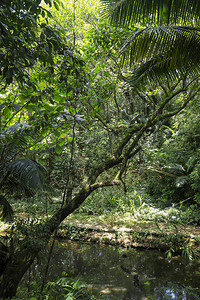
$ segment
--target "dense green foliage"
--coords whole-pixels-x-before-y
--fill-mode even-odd
[[[4,254],[4,259],[0,263],[2,286],[2,297],[15,295],[18,283],[39,252],[47,243],[52,233],[56,231],[63,220],[75,210],[90,214],[111,214],[128,213],[149,219],[159,216],[159,208],[181,205],[180,210],[169,211],[165,221],[170,221],[172,214],[181,222],[199,224],[200,189],[199,180],[200,167],[199,162],[199,127],[198,123],[199,109],[199,1],[186,1],[185,5],[180,0],[181,15],[173,1],[173,6],[167,6],[168,1],[149,1],[151,5],[135,10],[135,1],[104,1],[103,14],[111,16],[111,24],[100,16],[100,4],[95,1],[39,1],[20,0],[16,1],[2,1],[0,5],[0,80],[0,193],[1,217],[5,220],[14,220],[6,239],[2,238],[0,249]],[[24,260],[24,265],[19,270],[18,278],[10,278],[13,265],[20,267],[19,252]],[[24,220],[12,216],[14,212],[23,213]],[[98,188],[109,187],[108,192],[99,191]],[[149,15],[153,17],[145,23]],[[149,29],[150,24],[156,26]],[[113,189],[114,184],[120,186]],[[161,222],[163,217],[160,213]]]
[[[198,76],[199,72],[199,64],[200,60],[199,53],[199,8],[200,2],[191,0],[187,1],[182,0],[178,1],[159,0],[155,1],[137,1],[127,0],[123,1],[103,0],[104,6],[104,11],[109,17],[112,25],[124,27],[128,27],[130,31],[126,41],[120,51],[122,58],[122,62],[130,65],[131,75],[126,73],[127,81],[132,85],[137,85],[141,82],[143,83],[149,78],[160,83],[161,80],[173,81],[182,76]]]

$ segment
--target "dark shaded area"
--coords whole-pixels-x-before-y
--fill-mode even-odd
[[[200,295],[199,283],[200,281],[200,261],[190,262],[182,257],[175,257],[172,259],[167,259],[165,255],[157,251],[131,249],[127,250],[120,248],[109,246],[66,242],[62,244],[58,244],[54,249],[48,276],[48,280],[55,280],[59,275],[61,276],[64,270],[69,276],[82,278],[88,285],[94,295],[101,295],[99,299],[143,299],[144,296],[150,299],[199,299]],[[31,276],[36,276],[44,267],[35,264],[31,272]],[[23,286],[27,280],[24,278]]]

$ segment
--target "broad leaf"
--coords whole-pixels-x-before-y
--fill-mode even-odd
[[[188,184],[189,177],[187,176],[181,176],[177,178],[176,181],[176,187],[179,188],[183,187],[187,182]]]

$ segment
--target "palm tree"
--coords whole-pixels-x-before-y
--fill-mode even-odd
[[[5,219],[9,220],[12,219],[13,213],[12,207],[7,199],[10,194],[20,195],[24,195],[29,197],[43,190],[44,184],[44,178],[46,174],[46,170],[43,165],[36,161],[32,159],[23,157],[23,153],[28,146],[27,137],[31,140],[30,126],[24,123],[18,123],[11,126],[8,126],[5,130],[1,132],[0,137],[0,208],[2,211],[0,217],[5,220]]]
[[[149,78],[155,80],[165,79],[173,80],[181,77],[194,76],[199,76],[200,64],[200,0],[102,0],[104,14],[110,18],[111,25],[127,27],[131,30],[129,36],[120,51],[121,59],[122,63],[129,64],[132,74],[125,79],[133,85],[140,82],[144,79]]]

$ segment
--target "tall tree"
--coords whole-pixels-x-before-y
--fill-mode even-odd
[[[129,160],[133,158],[139,152],[142,147],[142,142],[149,130],[152,132],[155,125],[179,113],[191,100],[200,89],[192,80],[183,87],[182,82],[168,95],[160,99],[158,95],[153,98],[157,100],[157,105],[152,104],[150,113],[146,114],[146,118],[137,118],[139,116],[132,114],[127,124],[127,114],[123,114],[120,106],[120,118],[117,124],[115,119],[119,108],[119,102],[120,98],[113,99],[114,105],[107,120],[106,113],[102,114],[106,110],[102,110],[103,100],[98,103],[87,97],[85,99],[81,98],[82,108],[84,111],[84,117],[87,121],[86,125],[80,127],[81,135],[86,137],[91,129],[97,130],[95,139],[91,136],[92,141],[84,140],[80,141],[80,136],[74,126],[70,126],[70,119],[77,128],[80,116],[77,113],[77,106],[75,110],[73,101],[68,108],[70,112],[66,116],[66,120],[69,120],[68,128],[71,136],[71,143],[70,176],[70,181],[67,179],[65,183],[69,192],[69,183],[74,182],[72,193],[64,193],[63,205],[50,217],[42,221],[41,220],[29,229],[23,230],[23,238],[14,243],[11,235],[10,244],[7,245],[6,258],[1,268],[0,285],[1,283],[0,297],[4,298],[9,297],[13,297],[16,293],[19,282],[26,271],[30,266],[39,252],[43,249],[53,233],[64,219],[82,204],[92,192],[100,188],[117,185],[124,181],[124,173],[127,169]],[[71,164],[77,156],[85,158],[85,173],[83,177],[79,176],[80,181],[76,185],[74,174],[81,172],[78,168],[80,164]],[[113,147],[108,147],[110,140],[110,136],[112,136],[113,142]],[[61,129],[62,120],[60,115],[58,124]],[[101,141],[103,133],[103,144],[98,146],[98,141]],[[143,101],[149,101],[147,96]],[[92,159],[97,155],[99,159]],[[167,107],[171,104],[171,110]],[[188,94],[184,92],[188,89]],[[129,103],[129,98],[126,102]],[[73,149],[76,149],[75,153]]]

